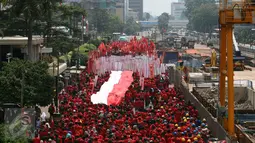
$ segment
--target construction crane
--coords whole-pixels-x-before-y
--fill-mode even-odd
[[[235,138],[234,112],[234,85],[233,56],[233,25],[236,24],[254,24],[255,22],[255,0],[220,0],[219,14],[220,34],[220,103],[221,107],[225,107],[226,82],[226,78],[227,76],[228,88],[228,114],[227,119],[224,120],[227,122],[227,130],[232,140],[233,139]]]

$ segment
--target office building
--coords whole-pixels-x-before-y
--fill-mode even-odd
[[[185,5],[184,0],[180,0],[177,2],[173,2],[171,5],[171,15],[177,20],[185,20],[186,18],[183,12],[187,9],[186,8]]]
[[[121,21],[125,23],[127,21],[128,15],[129,14],[128,11],[129,7],[128,9],[129,5],[129,0],[117,0],[116,3],[116,11],[115,9],[116,13],[116,17],[117,16],[119,17]]]
[[[141,20],[143,17],[143,0],[129,0],[129,8],[133,9],[134,11],[138,12],[139,19]]]
[[[139,19],[139,15],[138,12],[134,11],[133,9],[129,9],[128,17],[130,18],[131,17],[136,21],[140,20]]]
[[[116,7],[116,3],[115,1],[117,0],[81,0],[82,6],[85,9],[89,11],[89,10],[96,9],[105,9],[109,12],[113,14],[115,14],[116,10],[115,12]]]

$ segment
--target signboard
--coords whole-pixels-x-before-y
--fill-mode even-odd
[[[34,108],[27,108],[23,109],[19,108],[5,108],[4,113],[4,117],[5,123],[7,126],[6,130],[5,131],[6,136],[7,136],[11,135],[13,138],[18,139],[24,137],[33,138],[33,134],[35,130],[35,117],[36,113]]]

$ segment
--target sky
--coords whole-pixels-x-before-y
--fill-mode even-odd
[[[158,16],[162,14],[164,12],[166,12],[170,14],[171,12],[171,2],[175,2],[179,0],[143,0],[144,2],[144,12],[148,12],[153,16]]]

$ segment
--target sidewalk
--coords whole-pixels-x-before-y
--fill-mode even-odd
[[[50,105],[45,107],[40,107],[41,111],[41,113],[45,112],[47,117],[45,118],[49,118],[50,116],[49,111],[48,113],[48,109]]]

